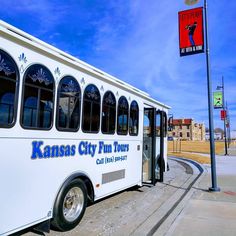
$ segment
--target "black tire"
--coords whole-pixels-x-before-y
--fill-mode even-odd
[[[58,195],[54,205],[53,219],[51,223],[53,228],[54,228],[61,231],[67,231],[72,229],[78,225],[84,214],[87,204],[87,191],[86,187],[84,183],[81,179],[75,179],[61,189]]]

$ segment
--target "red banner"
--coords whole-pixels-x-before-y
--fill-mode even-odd
[[[227,110],[222,110],[220,111],[221,113],[221,120],[227,119],[226,118],[226,114],[227,116],[226,111]]]
[[[192,55],[193,54],[200,53],[204,52],[204,40],[203,19],[203,9],[204,8],[200,7],[198,8],[182,11],[178,13],[179,17],[179,38],[180,56]]]

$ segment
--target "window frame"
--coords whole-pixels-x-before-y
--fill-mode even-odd
[[[156,138],[160,138],[162,134],[162,111],[158,109],[157,111],[156,109],[155,122],[155,132]],[[158,127],[159,129],[156,128]]]
[[[56,113],[56,125],[55,125],[57,130],[59,131],[66,132],[78,132],[79,128],[80,130],[81,120],[81,116],[82,98],[82,91],[79,83],[76,78],[70,75],[66,75],[61,78],[59,83],[58,85],[57,92],[57,96]],[[63,128],[58,126],[59,124],[59,103],[61,96],[60,98],[61,92],[61,86],[63,82],[64,78],[65,80],[66,78],[70,78],[74,80],[77,84],[79,88],[80,92],[79,101],[79,114],[78,127],[76,128],[68,128],[70,127]],[[70,97],[76,97],[74,96],[67,96],[67,98]],[[69,122],[70,121],[66,122],[69,123]],[[68,114],[67,115],[68,117]],[[68,124],[67,125],[68,127]]]
[[[127,98],[125,96],[121,96],[118,101],[117,106],[117,122],[116,126],[117,128],[116,130],[118,135],[128,135],[129,131],[129,104]],[[119,113],[119,109],[120,101],[121,99],[125,99],[126,101],[128,106],[127,111],[127,123],[126,121],[127,125],[126,132],[120,132],[118,128],[119,122],[119,116],[118,118]],[[123,117],[123,114],[122,115]]]
[[[100,129],[101,121],[101,94],[97,86],[96,85],[91,83],[92,84],[88,84],[83,91],[82,109],[82,117],[81,128],[84,133],[90,133],[95,134],[99,133]],[[90,131],[85,130],[84,127],[84,101],[88,100],[89,99],[85,99],[86,90],[90,85],[91,87],[91,85],[97,88],[97,90],[99,93],[99,106],[100,104],[99,111],[99,119],[98,130],[96,131],[91,131],[91,124],[93,123],[90,123]],[[91,116],[91,110],[90,112],[90,118]]]
[[[13,111],[13,115],[12,122],[7,124],[0,124],[0,128],[9,128],[7,129],[14,127],[16,123],[18,110],[19,94],[19,90],[20,78],[19,69],[16,62],[15,61],[11,55],[11,54],[1,48],[0,49],[0,53],[2,54],[10,60],[14,66],[15,72],[15,91],[14,96]],[[12,79],[10,79],[6,76],[4,79],[12,81]]]
[[[168,123],[167,114],[164,110],[163,113],[163,117],[164,127],[164,131],[163,129],[164,135],[163,133],[164,138],[167,137],[168,133]]]
[[[103,96],[102,104],[100,105],[102,105],[101,114],[102,118],[101,119],[101,132],[106,135],[114,135],[116,131],[116,125],[117,109],[117,103],[114,93],[111,91],[109,90],[105,92]],[[114,126],[114,130],[111,132],[104,132],[103,129],[103,110],[104,100],[107,93],[108,95],[108,93],[112,94],[113,97],[115,101],[115,106],[114,104],[115,111],[114,124],[115,124]],[[106,104],[106,106],[110,106],[108,107],[111,108],[113,106],[109,105]],[[109,110],[110,113],[110,109]]]
[[[22,85],[21,104],[20,120],[20,124],[23,129],[30,130],[43,130],[41,131],[47,130],[45,131],[52,129],[54,121],[54,117],[55,101],[55,92],[56,86],[55,79],[49,68],[42,64],[38,63],[34,63],[34,64],[29,65],[27,69],[25,71],[23,77]],[[24,125],[23,123],[24,105],[25,88],[27,83],[25,83],[28,73],[27,73],[32,66],[40,66],[47,70],[47,71],[52,78],[53,87],[52,92],[50,89],[40,88],[40,86],[34,85],[30,85],[31,87],[35,88],[40,89],[40,96],[38,91],[38,95],[37,99],[40,98],[42,89],[47,91],[51,91],[52,93],[52,102],[51,119],[51,123],[49,127],[48,128],[36,127],[29,127]],[[39,116],[39,112],[38,110],[36,115]],[[27,85],[29,86],[29,84]]]
[[[139,106],[137,101],[135,100],[133,100],[130,105],[129,112],[129,122],[131,118],[131,112],[132,104],[136,103],[134,104],[137,105],[138,110],[137,113],[137,131],[136,133],[132,132],[131,133],[130,127],[130,123],[129,125],[128,129],[129,127],[129,135],[132,136],[138,136],[139,132]]]

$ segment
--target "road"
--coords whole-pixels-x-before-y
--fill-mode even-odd
[[[97,236],[101,235],[105,236],[112,235],[141,235],[153,233],[165,219],[167,212],[169,215],[180,198],[187,192],[188,188],[199,173],[198,171],[192,169],[189,165],[180,161],[173,160],[169,160],[170,171],[166,172],[164,178],[164,183],[158,183],[154,186],[149,185],[145,185],[141,187],[135,187],[119,193],[95,203],[87,208],[84,217],[78,226],[74,229],[68,232],[59,232],[51,230],[47,236],[78,236],[76,235],[85,236],[89,235],[92,236]],[[27,232],[24,236],[38,235],[32,232]]]

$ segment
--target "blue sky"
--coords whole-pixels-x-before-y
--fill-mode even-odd
[[[180,58],[178,44],[178,11],[203,6],[203,0],[191,7],[184,4],[184,0],[118,0],[114,1],[96,0],[6,0],[1,0],[0,16],[2,20],[96,67],[147,92],[156,99],[172,107],[170,113],[173,113],[175,118],[193,118],[198,122],[204,122],[208,128],[208,113],[206,67],[205,53]],[[224,75],[225,85],[225,97],[228,105],[231,123],[231,129],[236,129],[236,97],[235,93],[236,83],[236,38],[235,21],[236,1],[230,1],[208,0],[209,33],[210,56],[212,87],[214,92],[217,85],[221,85],[221,79]],[[214,127],[223,128],[223,123],[220,119],[220,110],[214,110]]]

